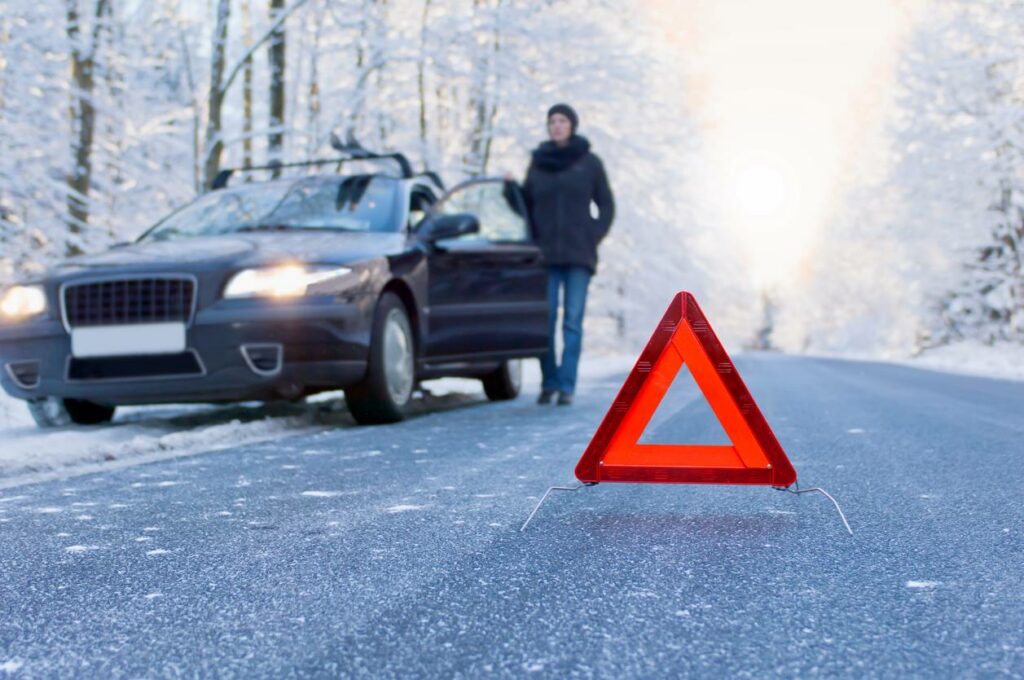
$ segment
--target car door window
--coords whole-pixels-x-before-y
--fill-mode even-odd
[[[480,240],[499,243],[525,243],[531,240],[528,225],[524,218],[510,206],[505,194],[504,183],[498,179],[470,183],[456,188],[437,206],[436,211],[445,214],[470,213],[478,218],[480,225],[480,234],[468,234],[455,240],[465,241]]]
[[[410,201],[408,225],[410,229],[415,229],[429,211],[436,200],[434,194],[428,188],[421,186],[415,186],[410,195]]]

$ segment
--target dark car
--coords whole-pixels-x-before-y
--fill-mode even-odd
[[[479,377],[489,399],[514,399],[520,386],[520,360],[547,351],[546,274],[518,197],[500,180],[473,180],[444,193],[436,174],[415,175],[397,154],[402,173],[320,174],[226,187],[228,173],[220,177],[213,190],[165,218],[134,242],[99,254],[71,258],[43,276],[0,291],[0,382],[8,394],[26,401],[39,426],[109,422],[117,405],[301,398],[314,392],[343,388],[351,414],[362,424],[399,421],[418,381],[445,376]]]

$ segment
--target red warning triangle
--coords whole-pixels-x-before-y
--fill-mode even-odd
[[[676,295],[577,465],[575,473],[580,482],[613,482],[700,483],[764,485],[787,487],[796,481],[796,472],[693,296],[685,291]],[[685,361],[687,366],[733,445],[684,445],[638,444],[643,432]]]

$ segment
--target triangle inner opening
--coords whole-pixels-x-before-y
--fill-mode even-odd
[[[696,382],[685,360],[679,371],[637,443],[644,444],[678,445],[684,444],[732,446],[732,442],[724,430]]]

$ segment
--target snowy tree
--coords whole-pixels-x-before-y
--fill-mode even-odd
[[[967,132],[962,143],[976,152],[969,167],[984,197],[974,205],[973,233],[980,231],[981,243],[963,255],[963,273],[938,303],[941,325],[934,325],[923,334],[924,343],[946,342],[952,339],[971,338],[990,343],[996,340],[1024,341],[1024,273],[1021,250],[1024,245],[1024,131],[1021,112],[1024,99],[1024,2],[1006,0],[987,4],[955,3],[949,10],[953,20],[944,33],[949,42],[945,47],[961,70],[961,77],[947,84],[946,96],[952,105],[945,114]]]
[[[676,288],[702,289],[709,273],[693,264],[704,247],[686,189],[695,155],[696,133],[687,118],[683,73],[662,32],[636,0],[612,3],[607,0],[205,0],[159,0],[134,4],[109,0],[0,0],[0,207],[0,281],[40,268],[70,252],[94,251],[134,237],[150,223],[209,187],[221,168],[330,155],[329,133],[352,131],[368,148],[401,150],[453,183],[472,175],[524,174],[531,149],[546,137],[544,113],[555,101],[568,101],[581,112],[584,133],[605,162],[620,206],[593,289],[588,340],[593,346],[644,340]]]
[[[996,0],[980,3],[963,0],[933,0],[905,46],[899,69],[895,107],[887,129],[887,151],[851,161],[845,196],[806,267],[800,288],[787,297],[777,327],[783,348],[903,355],[955,339],[1020,339],[1021,307],[1020,227],[1024,182],[1021,131],[1024,77],[1024,4],[1018,0]]]

